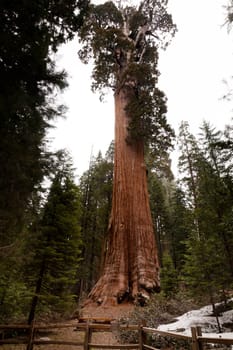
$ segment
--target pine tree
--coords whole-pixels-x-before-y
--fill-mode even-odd
[[[171,168],[171,161],[168,152],[163,151],[160,156],[156,156],[148,150],[146,156],[146,160],[148,172],[148,177],[150,200],[153,221],[157,235],[157,239],[159,247],[161,266],[163,259],[163,255],[169,255],[173,262],[173,268],[177,269],[177,273],[180,271],[184,261],[185,246],[184,242],[190,231],[192,225],[191,216],[191,212],[187,207],[185,194],[175,180]]]
[[[54,311],[63,312],[70,307],[70,303],[74,302],[74,287],[77,277],[77,270],[79,263],[81,244],[80,220],[81,212],[80,194],[78,188],[75,184],[71,167],[70,162],[66,154],[61,153],[59,157],[59,165],[51,186],[47,201],[44,207],[41,219],[38,225],[38,231],[36,236],[30,244],[31,253],[31,257],[27,263],[27,268],[30,272],[27,278],[28,285],[35,288],[34,294],[29,315],[29,324],[34,319],[38,302],[42,305],[46,305]]]
[[[177,292],[179,288],[178,277],[178,272],[175,268],[171,257],[169,254],[164,254],[163,258],[163,262],[161,272],[161,287],[163,292],[166,297],[170,297],[174,296]]]
[[[170,205],[170,226],[168,232],[169,241],[170,247],[169,251],[173,262],[174,267],[178,273],[181,273],[185,260],[186,247],[185,243],[190,233],[194,228],[192,211],[187,207],[185,199],[185,195],[181,188],[176,184],[173,189],[171,196]]]
[[[64,115],[64,108],[56,103],[56,94],[67,86],[65,72],[56,70],[54,59],[54,54],[60,45],[72,39],[82,24],[84,16],[87,11],[88,0],[67,0],[63,1],[41,0],[14,0],[10,1],[2,0],[0,4],[0,74],[1,78],[0,95],[0,249],[0,294],[1,310],[10,304],[17,307],[20,297],[18,291],[24,288],[20,273],[22,246],[33,216],[35,198],[41,190],[41,184],[50,171],[51,154],[47,150],[46,134],[53,118]],[[8,307],[8,311],[14,308]]]
[[[203,300],[203,298],[207,298],[212,305],[214,314],[217,320],[219,330],[221,333],[221,329],[215,307],[216,302],[219,301],[220,294],[226,287],[225,283],[229,277],[228,273],[224,268],[224,257],[216,241],[215,237],[205,238],[197,238],[196,235],[192,235],[187,242],[187,248],[186,263],[184,269],[184,281],[189,292],[196,299]]]
[[[200,156],[200,150],[196,138],[190,133],[189,128],[189,124],[186,122],[182,122],[180,128],[178,139],[178,143],[181,154],[179,158],[179,170],[183,175],[182,181],[182,185],[185,186],[184,188],[188,194],[187,198],[189,198],[189,203],[190,207],[195,208],[197,207],[197,188],[196,184],[197,178],[197,163]],[[197,225],[198,230],[198,222]]]
[[[229,229],[229,219],[231,217],[232,207],[232,192],[231,194],[232,183],[227,175],[229,172],[229,165],[231,168],[232,159],[232,155],[229,151],[227,155],[218,146],[224,138],[222,132],[216,130],[212,127],[208,123],[204,122],[201,128],[200,140],[202,145],[202,150],[205,155],[206,162],[203,165],[201,171],[201,178],[200,178],[202,186],[200,189],[200,194],[202,195],[201,203],[206,217],[203,222],[210,226],[209,222],[211,221],[212,232],[216,232],[219,239],[219,244],[223,246],[224,254],[227,259],[229,268],[233,277],[233,274],[232,241],[232,233]]]
[[[229,157],[224,160],[223,155],[219,147],[223,135],[210,127],[205,121],[201,129],[202,132],[198,140],[198,148],[197,141],[189,143],[191,152],[183,152],[182,157],[183,164],[192,164],[192,172],[185,178],[185,182],[189,185],[189,193],[194,194],[188,202],[196,204],[191,207],[193,213],[195,228],[190,232],[187,244],[187,252],[185,266],[185,280],[191,292],[201,296],[208,294],[214,307],[214,299],[232,284],[232,257],[229,250],[231,246],[231,235],[229,231],[225,230],[229,216],[227,215],[232,209],[232,204],[231,195],[225,182],[226,166],[228,169]],[[194,177],[195,181],[191,181]]]
[[[89,292],[99,276],[104,253],[104,244],[106,237],[107,228],[111,205],[112,193],[113,164],[111,155],[111,145],[104,159],[101,154],[92,160],[88,171],[83,174],[80,180],[80,186],[82,202],[82,216],[81,220],[83,245],[82,262],[79,270],[80,280],[80,295],[84,292]]]
[[[43,179],[47,172],[49,154],[46,150],[45,136],[50,123],[53,118],[64,114],[64,108],[55,103],[56,93],[67,86],[65,72],[56,70],[52,52],[56,52],[59,45],[72,38],[79,29],[83,22],[83,17],[87,10],[88,0],[68,0],[60,2],[48,0],[39,1],[35,0],[14,0],[10,1],[2,0],[0,6],[0,74],[1,78],[0,95],[0,162],[1,166],[0,175],[0,247],[4,247],[12,244],[25,225],[25,217],[30,205],[31,196]]]

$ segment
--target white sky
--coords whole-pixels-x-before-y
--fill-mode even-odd
[[[159,81],[159,86],[165,93],[168,99],[168,120],[177,132],[181,121],[185,120],[189,121],[192,133],[196,133],[203,120],[209,121],[218,128],[223,128],[225,124],[230,123],[232,115],[232,103],[222,99],[223,95],[227,93],[227,88],[222,80],[227,79],[230,83],[233,72],[233,47],[232,34],[227,33],[227,26],[223,26],[226,18],[226,10],[224,6],[228,5],[228,0],[169,0],[169,7],[174,21],[178,27],[178,32],[167,50],[160,53],[159,69],[161,73]],[[66,119],[60,120],[56,123],[56,129],[49,133],[53,149],[65,148],[69,150],[73,158],[77,173],[80,176],[88,167],[91,153],[96,156],[100,149],[104,155],[110,143],[114,137],[114,105],[111,91],[106,97],[104,102],[100,102],[98,94],[93,94],[90,89],[91,81],[91,66],[82,64],[79,60],[77,55],[78,47],[77,41],[73,41],[60,50],[59,55],[58,66],[63,68],[69,73],[69,87],[63,95],[62,100],[68,108]],[[174,155],[174,164],[176,156]]]

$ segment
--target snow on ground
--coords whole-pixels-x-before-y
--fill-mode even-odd
[[[200,326],[202,330],[203,335],[210,337],[215,337],[228,338],[233,339],[233,333],[230,328],[227,328],[226,324],[233,324],[233,310],[226,311],[219,317],[219,321],[222,328],[222,332],[223,333],[219,334],[216,318],[212,314],[212,305],[208,305],[198,310],[193,310],[188,312],[177,318],[175,322],[169,324],[163,325],[159,325],[158,330],[171,332],[183,334],[187,335],[191,335],[191,327],[196,326]]]

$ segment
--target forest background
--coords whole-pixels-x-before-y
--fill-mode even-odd
[[[114,143],[110,144],[106,155],[99,154],[92,158],[88,170],[84,172],[77,183],[71,158],[67,151],[52,152],[48,147],[48,132],[55,118],[63,116],[65,112],[64,106],[56,104],[57,94],[67,86],[65,71],[56,71],[53,52],[57,52],[58,46],[73,38],[84,22],[88,4],[85,0],[77,2],[71,0],[56,6],[50,1],[40,2],[36,1],[24,2],[23,8],[18,1],[2,2],[0,71],[3,83],[0,90],[1,135],[0,220],[0,277],[0,318],[2,322],[27,318],[29,323],[36,317],[68,316],[76,306],[87,294],[99,276],[102,258],[102,246],[106,235],[112,195],[113,161]],[[148,153],[146,158],[151,209],[159,252],[163,295],[167,298],[173,298],[179,293],[202,299],[206,297],[213,303],[226,296],[232,288],[233,266],[232,250],[233,246],[232,198],[233,194],[232,161],[232,126],[227,124],[223,130],[217,130],[208,122],[203,122],[198,136],[193,135],[187,122],[182,122],[178,134],[180,180],[176,181],[172,172],[169,151],[161,156]],[[228,22],[231,23],[231,4],[228,9]],[[231,99],[230,90],[227,98]]]

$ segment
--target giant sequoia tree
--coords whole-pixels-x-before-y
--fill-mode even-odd
[[[92,89],[103,91],[104,87],[113,89],[115,100],[115,143],[114,176],[112,207],[108,230],[108,239],[105,254],[104,267],[100,278],[89,295],[90,300],[100,303],[119,303],[126,299],[142,302],[149,298],[150,293],[160,289],[158,259],[148,197],[146,168],[144,161],[144,154],[145,146],[158,154],[171,145],[172,131],[166,121],[166,99],[164,95],[156,86],[158,75],[157,66],[159,45],[166,46],[175,30],[172,20],[166,9],[167,0],[150,0],[142,1],[138,7],[130,6],[123,7],[119,2],[117,7],[112,1],[97,6],[92,4],[89,17],[85,22],[80,35],[80,40],[83,45],[79,53],[81,59],[87,63],[91,57],[94,62]]]

